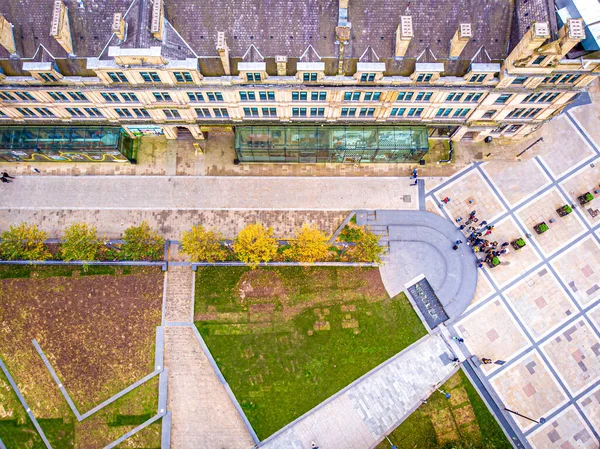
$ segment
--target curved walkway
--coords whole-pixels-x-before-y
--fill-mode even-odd
[[[471,248],[465,243],[459,246],[458,250],[453,250],[454,241],[466,239],[453,223],[437,215],[424,211],[391,211],[363,212],[358,214],[357,223],[369,225],[374,231],[382,235],[382,242],[389,242],[389,253],[385,259],[385,264],[379,269],[388,294],[392,297],[405,290],[418,279],[424,276],[435,292],[449,318],[446,324],[453,322],[466,310],[474,295],[477,282],[477,260]]]

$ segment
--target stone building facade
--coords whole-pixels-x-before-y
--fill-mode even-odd
[[[600,74],[600,60],[567,57],[570,51],[586,36],[582,19],[570,19],[558,30],[551,0],[431,0],[409,1],[375,0],[216,0],[212,2],[175,0],[6,0],[0,3],[0,125],[31,124],[118,124],[133,136],[146,132],[163,133],[172,140],[185,128],[198,140],[208,132],[244,125],[427,125],[429,137],[482,140],[487,137],[522,138],[559,113]]]

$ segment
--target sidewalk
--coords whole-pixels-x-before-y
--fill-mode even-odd
[[[361,378],[337,395],[327,400],[265,441],[260,447],[264,449],[309,449],[313,440],[320,449],[363,449],[372,447],[416,409],[421,403],[422,399],[428,397],[436,387],[456,371],[456,367],[450,360],[452,356],[439,334],[427,336]]]
[[[365,209],[418,209],[417,189],[408,178],[361,178],[267,177],[145,177],[127,176],[111,177],[97,176],[75,177],[27,177],[16,178],[13,183],[2,185],[1,209],[40,209],[51,210],[62,209],[83,210],[219,210],[223,209],[246,210],[342,210]]]

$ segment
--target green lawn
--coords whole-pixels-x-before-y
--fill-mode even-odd
[[[376,268],[300,267],[271,267],[254,270],[244,267],[206,267],[198,269],[196,276],[195,319],[198,328],[259,437],[264,439],[424,335],[426,331],[404,295],[389,299]]]
[[[397,428],[389,436],[390,441],[402,449],[511,449],[512,446],[505,436],[495,419],[491,414],[480,396],[465,374],[460,370],[444,384],[441,389],[451,394],[451,398],[447,400],[443,394],[436,392]],[[385,439],[376,449],[389,449],[390,445]]]

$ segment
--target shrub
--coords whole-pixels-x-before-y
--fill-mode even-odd
[[[42,261],[51,258],[51,254],[44,242],[48,237],[46,232],[39,229],[36,224],[28,225],[24,222],[17,226],[10,226],[9,230],[2,233],[2,242],[0,242],[0,253],[3,259],[10,260],[21,260]]]
[[[139,226],[131,226],[124,231],[123,244],[121,248],[121,258],[128,260],[156,260],[161,259],[164,251],[164,245],[165,239],[159,235],[157,231],[151,228],[147,222],[143,221]]]
[[[537,225],[537,230],[539,234],[546,232],[549,228],[545,222],[543,222]]]
[[[193,227],[188,231],[184,231],[181,240],[181,251],[189,257],[192,262],[207,262],[211,263],[223,260],[227,258],[227,251],[223,246],[221,242],[223,238],[221,234],[210,230],[206,230],[201,224]]]
[[[573,210],[572,210],[571,206],[567,205],[564,205],[562,208],[562,209],[566,214],[570,214]]]
[[[519,247],[521,248],[525,246],[525,240],[524,242],[523,238],[518,238],[520,239],[515,240],[515,244]]]
[[[494,267],[500,264],[500,259],[497,257],[495,256],[493,257],[491,262]]]
[[[261,262],[269,262],[276,255],[278,247],[278,243],[273,237],[273,232],[272,228],[266,228],[260,223],[248,224],[238,235],[234,241],[233,248],[235,253],[239,260],[254,268]]]
[[[368,262],[381,263],[381,256],[385,249],[379,245],[379,236],[361,228],[359,228],[361,232],[361,236],[356,242],[356,244],[349,253],[352,260],[356,262]]]
[[[322,261],[328,259],[329,247],[329,237],[315,226],[309,226],[305,224],[302,228],[297,231],[296,238],[291,240],[289,249],[284,252],[286,256],[295,261],[313,263],[316,261]]]
[[[98,239],[96,228],[85,223],[74,223],[66,229],[63,239],[61,243],[60,252],[62,260],[67,261],[92,261],[97,260],[100,248],[100,243]]]
[[[340,233],[339,238],[340,241],[349,242],[357,242],[362,236],[363,232],[362,228],[358,226],[351,222],[350,221],[343,229]]]
[[[590,201],[594,200],[594,196],[589,192],[587,192],[584,196],[586,202],[592,202]]]

